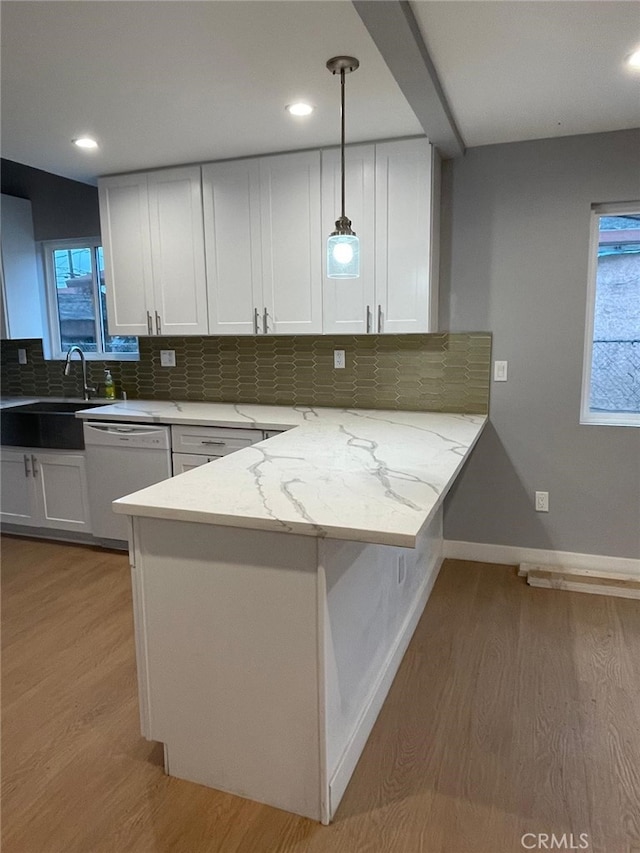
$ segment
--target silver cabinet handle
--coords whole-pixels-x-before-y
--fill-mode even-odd
[[[268,333],[268,311],[266,307],[265,306],[263,313],[263,333],[266,334]]]
[[[256,306],[254,309],[254,334],[257,335],[259,334],[259,312]]]
[[[161,335],[162,334],[161,327],[161,319],[159,314],[156,310],[155,313],[156,331],[157,335]]]
[[[382,333],[383,321],[383,316],[382,307],[379,303],[378,308],[377,323],[378,329],[378,333]]]
[[[31,456],[32,470],[34,478],[37,476],[38,470],[36,465],[37,459],[33,454]]]
[[[201,444],[206,445],[213,445],[222,446],[226,445],[226,442],[221,440],[201,440]]]
[[[366,308],[366,332],[367,334],[371,332],[371,320],[372,318],[371,313],[371,309],[369,305],[367,305]]]
[[[153,335],[152,319],[149,311],[147,311],[147,323],[148,333],[150,336]]]
[[[23,455],[25,472],[25,477],[29,477],[30,476],[29,463],[29,459],[26,453]]]

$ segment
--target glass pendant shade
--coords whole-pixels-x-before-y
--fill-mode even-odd
[[[327,277],[335,279],[347,279],[358,278],[360,274],[360,255],[359,238],[354,234],[345,234],[335,233],[330,235],[327,241]]]

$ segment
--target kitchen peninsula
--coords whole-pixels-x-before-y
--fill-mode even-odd
[[[142,734],[164,743],[166,772],[328,823],[334,815],[433,586],[441,561],[441,503],[487,422],[484,415],[275,406],[130,401],[100,408],[100,420],[248,427],[284,431],[274,437],[116,501],[114,510],[131,516],[130,537]],[[96,415],[89,410],[78,415],[88,419]]]

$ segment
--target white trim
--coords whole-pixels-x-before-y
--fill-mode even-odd
[[[415,597],[414,601],[376,679],[353,732],[344,750],[329,784],[329,801],[331,817],[335,814],[383,704],[425,607],[438,575],[443,559],[441,554],[435,553],[431,565],[427,567],[425,578]]]
[[[588,269],[586,315],[581,396],[580,425],[623,426],[631,426],[640,427],[640,413],[627,412],[594,412],[589,407],[593,352],[593,340],[598,258],[599,228],[599,220],[601,216],[610,216],[640,213],[640,202],[626,202],[623,203],[595,204],[591,206]]]
[[[583,573],[592,572],[601,575],[622,576],[617,579],[640,579],[640,558],[627,558],[549,550],[515,546],[468,542],[453,540],[443,540],[444,557],[448,558],[472,561],[513,565],[524,563],[532,563],[542,566],[566,569],[571,568],[579,570]]]

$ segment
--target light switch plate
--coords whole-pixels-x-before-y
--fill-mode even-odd
[[[160,350],[160,362],[161,366],[166,367],[176,367],[176,358],[174,350]]]
[[[344,350],[334,350],[334,368],[339,369],[344,369],[346,365],[346,359]]]
[[[508,361],[494,361],[494,381],[499,382],[506,382],[508,377]]]
[[[28,364],[27,363],[27,352],[25,348],[19,348],[18,351],[18,363],[22,365]]]

